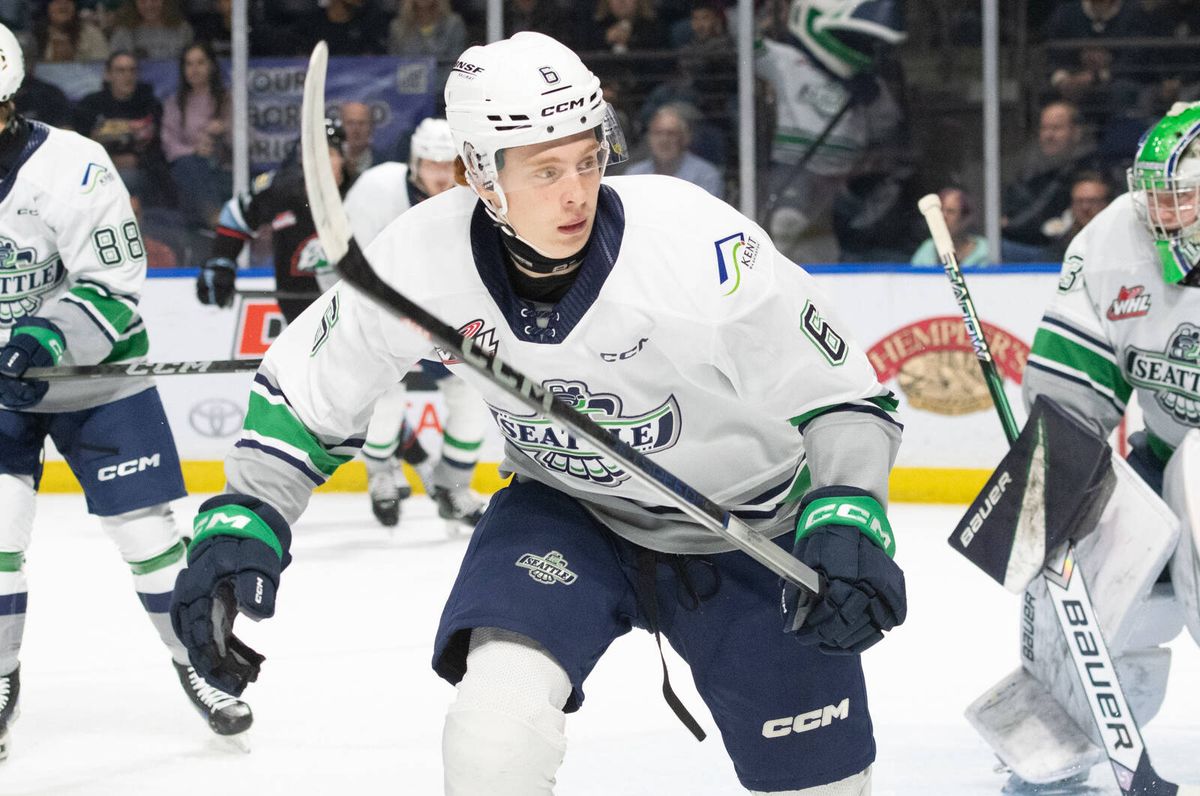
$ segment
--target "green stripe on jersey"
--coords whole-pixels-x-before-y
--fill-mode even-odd
[[[1080,372],[1095,384],[1112,392],[1118,401],[1126,404],[1133,390],[1121,373],[1120,369],[1114,361],[1045,327],[1041,327],[1036,332],[1031,351],[1032,355],[1039,356]]]
[[[24,552],[0,552],[0,572],[16,572],[20,570],[24,561]]]
[[[258,393],[251,391],[247,415],[244,424],[246,430],[255,432],[264,437],[274,439],[301,452],[315,469],[327,477],[331,476],[340,465],[349,461],[354,457],[336,455],[327,450],[285,403],[273,403]]]
[[[120,340],[114,345],[109,355],[102,360],[102,364],[117,362],[122,362],[146,356],[149,350],[148,335],[145,329],[143,329],[126,339]]]
[[[123,333],[133,322],[137,317],[136,309],[126,301],[111,295],[90,284],[78,284],[71,288],[70,293],[76,298],[89,304],[101,316],[107,321],[117,335]]]

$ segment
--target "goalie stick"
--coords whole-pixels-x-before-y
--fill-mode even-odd
[[[624,468],[631,478],[654,490],[663,499],[785,579],[815,596],[821,589],[819,574],[764,536],[757,533],[720,506],[588,418],[558,400],[538,382],[521,373],[458,332],[382,281],[353,239],[334,179],[323,127],[325,78],[328,52],[325,42],[319,42],[313,51],[304,85],[301,146],[307,198],[319,237],[327,257],[349,283],[394,314],[419,326],[441,347],[531,409],[556,422]]]
[[[107,378],[113,377],[212,374],[223,374],[256,371],[261,363],[262,359],[240,359],[236,360],[218,360],[112,363],[92,365],[30,368],[22,374],[21,379],[52,381],[66,379]]]
[[[1176,785],[1161,778],[1153,768],[1141,734],[1120,684],[1081,571],[1075,561],[1075,543],[1068,541],[1050,554],[1041,571],[1097,731],[1118,785],[1125,796],[1193,796],[1200,793],[1200,788]],[[969,336],[1008,441],[1011,445],[1018,438],[1018,429],[977,313],[955,254],[954,245],[943,216],[939,196],[932,194],[922,198],[917,205],[926,221],[940,259],[953,288]]]

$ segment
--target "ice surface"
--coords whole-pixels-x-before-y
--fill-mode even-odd
[[[295,532],[295,562],[284,576],[276,618],[258,625],[239,620],[238,634],[268,656],[261,678],[245,694],[256,714],[249,755],[228,750],[190,709],[162,646],[133,594],[128,571],[78,495],[42,496],[28,560],[30,602],[22,665],[22,716],[14,727],[11,759],[0,766],[0,793],[5,796],[319,794],[441,794],[440,741],[442,714],[454,691],[430,671],[430,648],[440,610],[466,546],[466,537],[448,540],[430,502],[412,498],[394,534],[374,524],[365,494],[317,495]],[[865,656],[879,751],[874,794],[997,794],[1005,777],[992,771],[994,757],[962,717],[963,707],[1017,664],[1017,600],[953,553],[944,541],[961,509],[899,504],[891,512],[909,588],[909,621]],[[568,720],[569,749],[556,792],[562,796],[696,796],[743,793],[682,662],[671,656],[672,683],[711,735],[698,745],[661,700],[659,666],[652,636],[637,630],[616,642],[588,681],[588,704]],[[1162,776],[1200,783],[1199,652],[1186,632],[1173,643],[1174,660],[1165,707],[1144,734]],[[203,496],[193,496],[175,507],[185,525]],[[1116,793],[1098,768],[1090,781]]]

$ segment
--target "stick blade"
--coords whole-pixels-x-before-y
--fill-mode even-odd
[[[351,231],[341,200],[329,154],[324,122],[324,101],[328,51],[326,43],[322,40],[313,48],[304,85],[301,121],[301,158],[305,181],[306,195],[317,232],[328,261],[334,263],[340,262],[348,251]]]

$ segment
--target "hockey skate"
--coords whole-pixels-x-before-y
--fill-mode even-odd
[[[446,530],[449,535],[456,535],[464,525],[472,528],[480,521],[485,507],[483,501],[474,495],[469,488],[448,488],[435,485],[430,494],[438,509],[439,516],[446,521]]]
[[[173,662],[182,686],[196,710],[206,719],[211,730],[219,736],[230,738],[240,735],[250,728],[253,721],[253,715],[248,704],[210,685],[198,674],[192,666]],[[248,752],[248,748],[241,743],[235,742],[236,747]]]
[[[0,763],[8,757],[10,746],[10,736],[9,729],[19,715],[18,701],[20,688],[19,677],[19,665],[13,672],[0,678]]]
[[[382,460],[364,456],[368,477],[368,490],[373,514],[381,525],[391,528],[397,525],[400,517],[400,503],[406,495],[402,495],[398,481],[396,467],[391,458]]]

